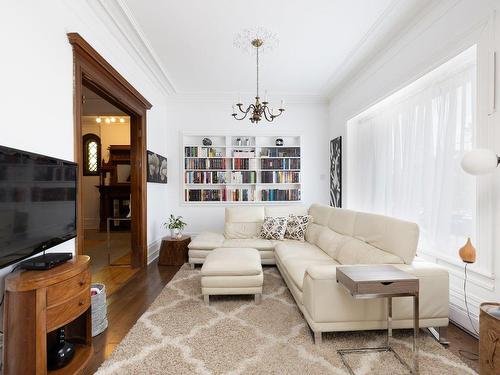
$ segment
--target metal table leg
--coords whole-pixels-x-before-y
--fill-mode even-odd
[[[414,362],[413,366],[414,374],[419,374],[418,349],[419,324],[419,297],[418,293],[416,294],[415,294],[413,298],[414,316],[414,324],[413,347],[413,362]]]
[[[387,347],[390,347],[390,339],[392,336],[392,297],[388,297],[387,300],[387,307],[388,311],[387,318],[387,338],[386,343]]]

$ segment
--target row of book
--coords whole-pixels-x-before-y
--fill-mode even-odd
[[[218,158],[208,159],[201,158],[197,159],[185,159],[185,169],[227,169],[230,160],[223,158]]]
[[[255,201],[255,190],[242,188],[240,189],[233,188],[229,189],[185,189],[185,200],[191,202],[200,202],[221,201],[225,202],[242,201]],[[261,191],[261,201],[300,201],[301,197],[300,189],[267,189]]]
[[[261,178],[261,183],[300,183],[300,172],[296,171],[262,171],[260,176]]]
[[[206,201],[221,201],[222,194],[223,190],[217,189],[185,189],[185,201],[193,201],[197,202]]]
[[[217,151],[217,149],[213,147],[200,147],[202,146],[194,147],[189,146],[185,147],[185,157],[216,157],[221,155],[216,155],[221,151]]]
[[[185,189],[185,197],[186,201],[195,202],[225,201],[229,202],[238,201],[255,201],[255,193],[254,189],[246,189],[243,188],[239,189]]]
[[[261,169],[300,169],[300,159],[281,159],[277,158],[279,159],[261,159]]]
[[[252,189],[224,189],[222,195],[222,200],[231,202],[232,201],[254,201],[255,199],[254,195],[255,191]]]
[[[185,174],[185,183],[192,184],[221,184],[230,183],[234,184],[249,183],[256,183],[256,171],[229,172],[225,172],[211,171],[207,172],[195,171],[186,171]]]
[[[266,149],[265,149],[261,152],[261,156],[274,157],[300,157],[300,147],[280,148],[271,147]]]
[[[300,189],[269,189],[261,191],[261,201],[299,201],[301,198],[300,193]]]
[[[255,159],[232,159],[232,169],[245,170],[253,170],[257,169],[257,160]]]

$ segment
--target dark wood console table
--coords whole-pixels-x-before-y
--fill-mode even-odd
[[[32,374],[39,375],[52,374],[77,374],[81,372],[92,355],[90,288],[91,279],[89,266],[91,259],[87,256],[76,256],[72,260],[46,271],[18,271],[7,276],[5,280],[5,301],[3,327],[4,331],[4,349],[3,353],[4,375]],[[47,371],[47,349],[56,339],[56,330],[61,327],[66,327],[66,339],[75,344],[75,354],[71,361],[63,368],[53,371]]]

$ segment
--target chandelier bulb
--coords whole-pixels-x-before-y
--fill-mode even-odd
[[[97,116],[99,117],[96,117],[96,123],[101,123],[102,120],[101,117]]]

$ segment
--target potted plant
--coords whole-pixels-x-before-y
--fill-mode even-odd
[[[186,222],[182,221],[182,216],[175,217],[172,213],[169,218],[169,219],[168,223],[164,223],[164,226],[170,229],[172,239],[173,238],[181,238],[182,236],[182,230],[187,226]]]

